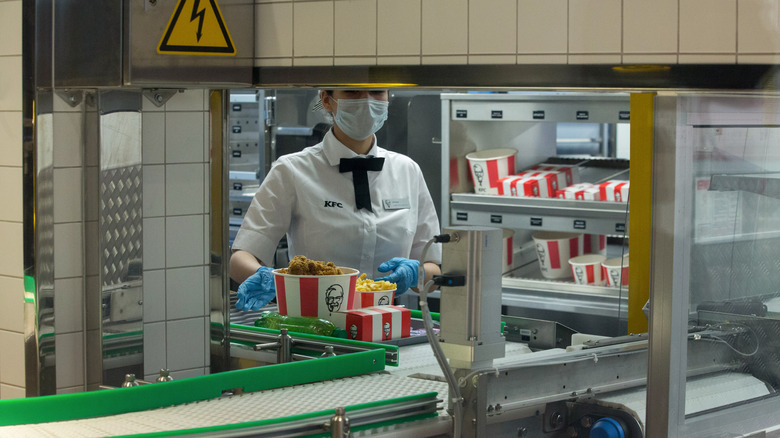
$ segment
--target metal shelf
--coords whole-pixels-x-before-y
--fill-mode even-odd
[[[452,225],[468,225],[497,226],[516,229],[541,230],[613,235],[628,237],[628,203],[598,201],[568,200],[553,198],[538,198],[489,195],[480,195],[469,193],[455,193],[450,196],[451,220]],[[609,180],[620,179],[629,180],[629,161],[620,159],[551,157],[545,162],[579,166],[579,180],[596,184]]]
[[[758,174],[720,175],[714,175],[711,177],[710,190],[715,191],[743,191],[780,199],[780,173],[760,173]]]
[[[467,194],[452,194],[450,204],[452,214],[451,219],[452,225],[466,225],[497,226],[518,229],[560,231],[624,236],[628,238],[628,203],[538,198],[526,198],[502,196]]]
[[[560,93],[518,93],[496,94],[442,94],[442,100],[451,100],[452,104],[450,116],[452,120],[465,121],[516,121],[539,122],[547,121],[573,123],[628,123],[630,119],[630,102],[628,93],[596,93],[582,94]]]

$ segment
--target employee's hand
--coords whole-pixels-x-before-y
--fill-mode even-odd
[[[406,292],[409,288],[416,287],[418,283],[419,261],[400,257],[396,257],[383,263],[378,267],[378,271],[384,273],[392,270],[393,273],[374,280],[379,281],[385,280],[392,283],[396,283],[397,287],[395,295],[398,296]]]
[[[238,297],[236,308],[243,311],[258,310],[270,302],[275,296],[275,291],[274,278],[271,267],[261,266],[256,272],[249,277],[239,286],[237,291]]]

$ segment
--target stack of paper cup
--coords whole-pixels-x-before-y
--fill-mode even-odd
[[[607,286],[614,287],[628,286],[628,283],[629,255],[624,255],[626,256],[609,259],[603,262],[602,261],[603,274],[606,279]]]
[[[588,254],[571,258],[569,261],[575,283],[602,286],[604,283],[602,264],[606,259],[606,256],[598,254]]]
[[[480,194],[498,194],[498,179],[515,173],[515,156],[518,150],[505,148],[507,149],[493,149],[480,151],[467,154],[466,157],[469,161],[469,165],[474,184],[475,193]]]
[[[568,264],[568,260],[579,255],[581,244],[582,234],[558,232],[535,232],[532,237],[535,243],[538,258],[542,275],[546,278],[553,279],[567,278],[572,276],[572,272]]]

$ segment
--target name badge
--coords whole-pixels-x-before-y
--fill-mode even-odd
[[[408,198],[400,198],[398,199],[383,199],[383,205],[385,210],[391,210],[410,209],[410,203]]]

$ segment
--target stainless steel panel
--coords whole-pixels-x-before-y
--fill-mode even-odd
[[[122,85],[122,19],[127,1],[117,0],[81,0],[77,1],[52,1],[54,18],[48,25],[53,25],[54,65],[55,77],[54,86],[63,88],[84,86],[88,87],[117,86]]]
[[[29,276],[32,283],[27,291],[31,300],[26,300],[25,309],[25,336],[26,376],[27,396],[56,394],[56,350],[54,342],[54,235],[53,172],[54,118],[52,99],[56,98],[49,93],[38,92],[35,119],[35,149],[26,166],[33,173],[34,191],[29,207],[34,213],[34,217],[28,219],[33,221],[32,236],[27,236],[32,244],[30,265],[25,266],[25,274]]]
[[[480,89],[562,89],[615,90],[676,89],[705,90],[709,89],[732,90],[738,89],[749,90],[778,89],[778,65],[737,64],[729,65],[724,64],[620,65],[457,65],[349,66],[286,67],[255,67],[254,85],[259,87],[294,86],[335,87],[339,85],[380,83],[425,88],[462,88],[471,90]]]
[[[209,341],[211,373],[230,370],[230,344],[228,340],[230,333],[230,293],[228,269],[229,252],[229,213],[226,207],[228,200],[229,160],[228,156],[229,150],[225,146],[228,142],[228,115],[229,93],[225,91],[210,91],[208,101],[211,125],[209,129],[212,154],[210,162],[210,206],[209,210],[210,232],[210,255],[211,263],[209,271],[208,298],[210,334]]]
[[[143,375],[143,318],[142,177],[142,160],[141,91],[105,91],[99,95],[100,128],[99,137],[99,235],[101,320],[103,371],[102,384],[117,387],[123,383],[125,374]]]
[[[124,85],[159,86],[170,85],[179,87],[184,84],[200,87],[207,86],[246,87],[252,84],[252,67],[254,60],[254,2],[247,0],[218,0],[218,9],[236,50],[235,56],[217,56],[205,54],[158,54],[158,47],[179,2],[169,1],[123,0],[127,10],[123,18],[124,33],[123,62],[124,75],[123,79]],[[216,1],[205,1],[192,4],[202,10],[208,8],[211,15]],[[190,7],[190,11],[184,11],[187,23],[193,12]],[[189,2],[183,5],[188,8]]]

